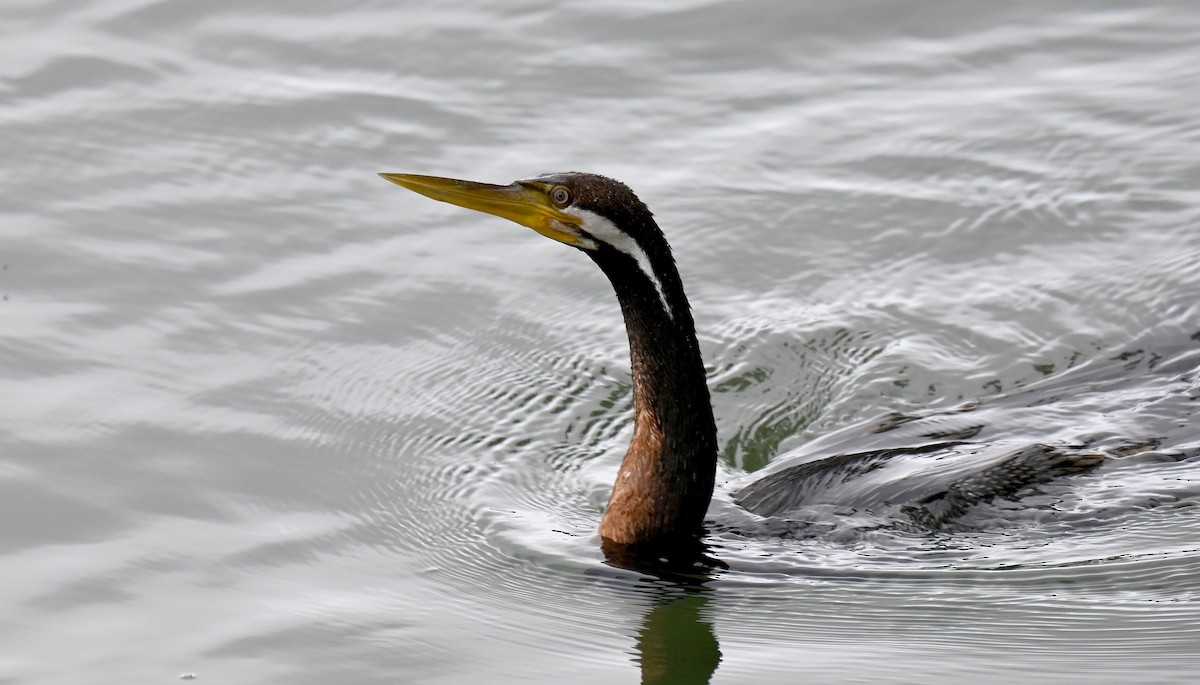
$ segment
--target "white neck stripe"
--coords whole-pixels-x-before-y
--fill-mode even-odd
[[[595,238],[633,258],[638,267],[652,283],[669,318],[673,319],[673,311],[668,301],[661,281],[653,269],[647,254],[635,240],[606,218],[593,212],[571,206],[566,211],[579,216],[582,221],[581,228]]]

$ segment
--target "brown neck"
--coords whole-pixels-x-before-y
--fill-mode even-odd
[[[618,472],[611,499],[600,524],[599,534],[609,545],[668,545],[696,539],[713,493],[717,458],[716,432],[706,378],[689,307],[669,252],[666,261],[655,265],[671,312],[667,312],[653,285],[629,259],[594,257],[612,282],[622,309],[630,345],[635,418],[634,436]]]

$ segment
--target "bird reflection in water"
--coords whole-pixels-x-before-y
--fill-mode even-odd
[[[662,588],[654,606],[646,615],[637,642],[643,685],[674,683],[688,685],[709,683],[721,660],[722,653],[712,624],[702,613],[709,600],[703,585],[692,588]]]
[[[706,546],[699,544],[677,549],[666,556],[651,557],[625,546],[607,546],[605,550],[608,566],[635,571],[645,575],[637,580],[637,588],[652,599],[637,635],[635,662],[640,666],[642,685],[703,685],[709,683],[721,661],[722,655],[713,624],[705,614],[712,590],[708,585],[715,572],[725,568],[724,564],[708,555]]]

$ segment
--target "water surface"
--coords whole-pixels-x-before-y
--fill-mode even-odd
[[[825,682],[1089,682],[1189,683],[1200,666],[1200,435],[1195,427],[1200,278],[1200,13],[1189,2],[1105,3],[798,2],[426,3],[187,3],[173,0],[9,1],[0,12],[0,677],[13,683],[165,682],[189,673],[210,682]],[[604,278],[584,257],[516,226],[409,195],[375,177],[377,171],[428,173],[496,182],[572,168],[622,178],[652,207],[673,244],[701,333],[723,450],[714,522],[737,520],[728,493],[785,451],[816,452],[890,412],[934,413],[980,397],[989,438],[1007,442],[1160,440],[1156,448],[977,513],[980,524],[933,535],[831,530],[803,541],[749,538],[715,524],[707,542],[725,568],[685,583],[604,566],[594,529],[631,429],[628,353],[616,303]],[[1004,399],[1041,386],[1072,389],[1040,409]]]

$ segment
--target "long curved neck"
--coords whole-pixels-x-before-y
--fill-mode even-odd
[[[621,545],[664,544],[696,539],[713,493],[717,458],[717,437],[704,367],[689,306],[676,269],[663,240],[664,251],[652,264],[656,284],[636,261],[623,254],[600,254],[593,257],[611,280],[623,313],[630,346],[635,418],[634,436],[619,470],[608,507],[602,519],[599,531],[605,542]]]

